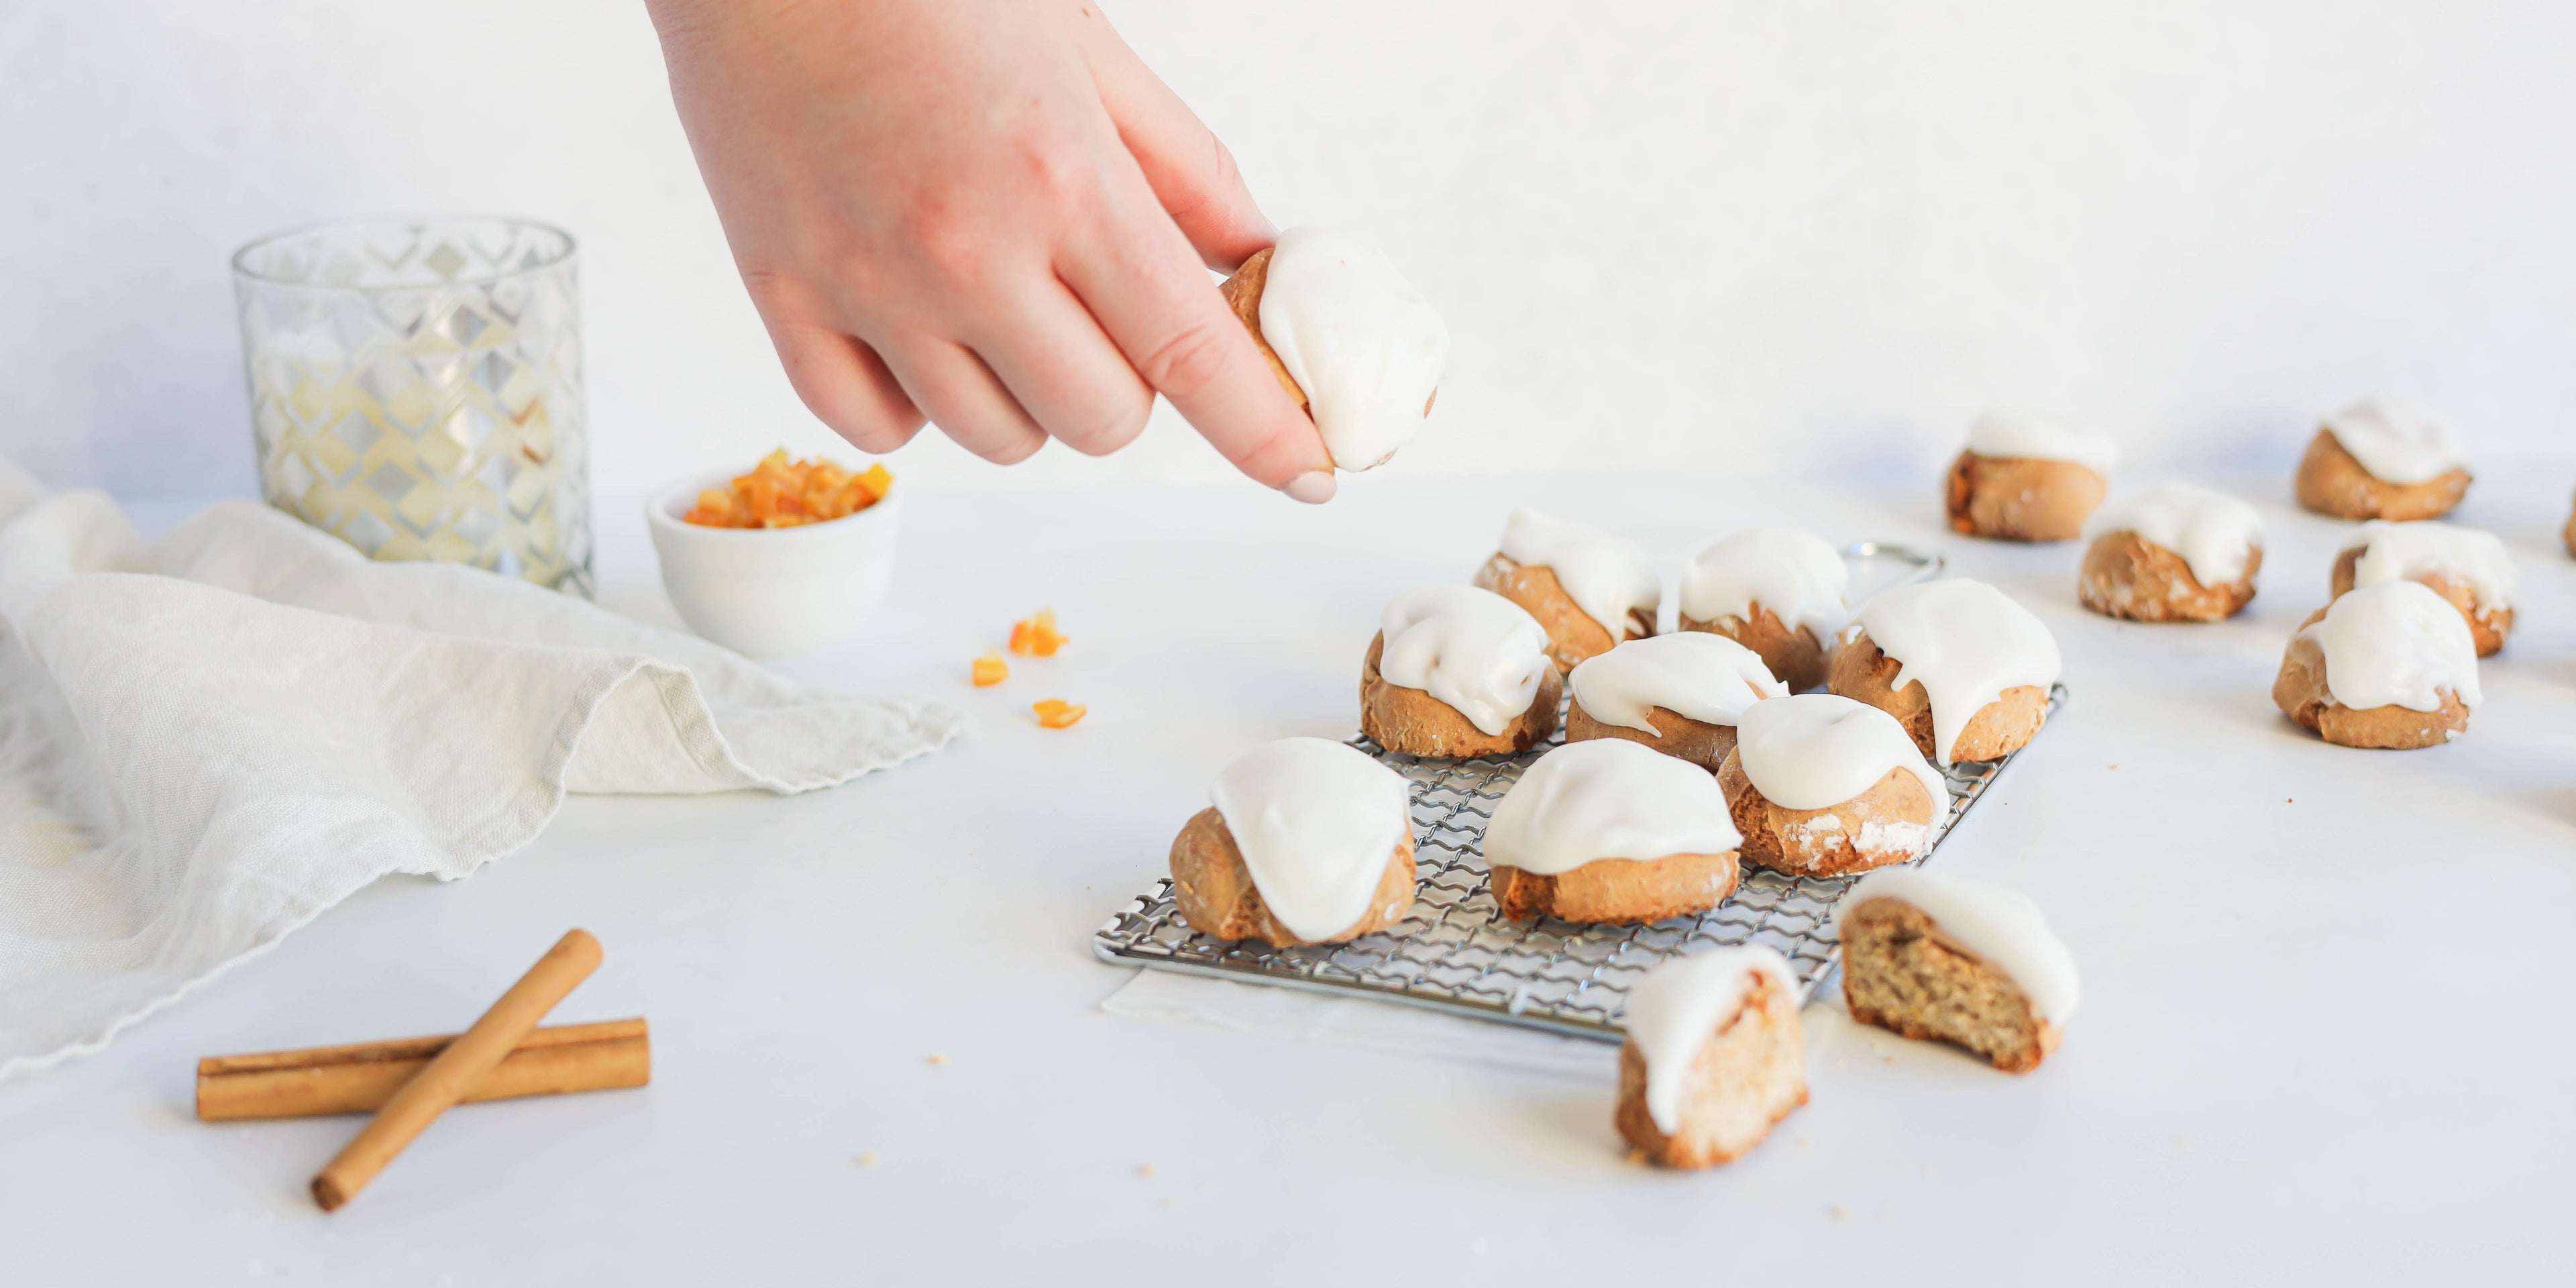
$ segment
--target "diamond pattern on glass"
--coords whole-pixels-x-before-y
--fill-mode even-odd
[[[270,503],[338,535],[375,558],[454,560],[588,595],[592,584],[591,528],[576,269],[570,237],[546,226],[505,219],[431,219],[328,226],[281,234],[246,247],[235,259],[235,282],[264,495]]]

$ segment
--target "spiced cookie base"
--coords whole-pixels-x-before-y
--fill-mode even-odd
[[[2259,545],[2249,552],[2244,574],[2234,582],[2204,587],[2181,555],[2125,529],[2103,534],[2089,546],[2079,574],[2079,601],[2087,608],[2106,616],[2142,622],[2209,623],[2223,620],[2241,610],[2255,596],[2255,579],[2263,557]]]
[[[2060,1028],[2034,1013],[2025,994],[2012,979],[1940,931],[1934,918],[1900,899],[1881,897],[1868,900],[1840,916],[1843,985],[1848,1010],[1855,1020],[1894,1031],[1910,1039],[1943,1041],[1971,1052],[2003,1071],[2021,1073],[2036,1068],[2059,1044]]]
[[[2296,471],[2295,490],[2299,504],[2312,511],[2337,518],[2358,521],[2376,518],[2397,521],[2411,521],[2443,517],[2458,505],[2473,477],[2459,466],[2419,484],[2397,484],[2375,478],[2340,442],[2330,429],[2320,429],[2310,442]]]
[[[2088,467],[2069,461],[1984,456],[1965,450],[1955,460],[1947,476],[1944,497],[1950,526],[1960,533],[1993,539],[2029,542],[2057,542],[2080,537],[2087,517],[2103,502],[2107,486],[2103,476]]]
[[[1805,693],[1826,684],[1832,647],[1809,627],[1791,627],[1757,600],[1748,606],[1749,616],[1700,619],[1683,616],[1678,619],[1679,629],[1719,634],[1735,641],[1760,656],[1770,673],[1792,693]]]
[[[1384,647],[1383,632],[1373,638],[1365,657],[1361,690],[1361,730],[1388,751],[1425,757],[1460,758],[1506,756],[1528,750],[1556,729],[1563,680],[1554,667],[1545,667],[1531,705],[1498,734],[1487,735],[1459,711],[1424,691],[1393,684],[1382,677],[1378,666]]]
[[[2443,691],[2441,708],[2428,712],[2392,705],[2363,709],[2348,708],[2335,700],[2328,686],[2323,649],[2311,638],[2294,634],[2273,687],[2274,702],[2295,723],[2333,744],[2368,749],[2415,749],[2443,745],[2466,731],[2471,713],[2455,694]],[[2320,609],[2300,629],[2323,617]]]
[[[1902,665],[1885,655],[1863,630],[1857,630],[1837,649],[1831,670],[1830,691],[1885,710],[1898,719],[1927,758],[1943,764],[1935,745],[1933,712],[1922,683],[1910,680],[1901,691],[1890,687]],[[1959,733],[1949,762],[1994,760],[2026,745],[2044,723],[2047,713],[2047,690],[2039,686],[2014,686],[1978,711]]]
[[[1623,1046],[1614,1125],[1649,1161],[1669,1168],[1700,1169],[1733,1161],[1759,1144],[1776,1123],[1809,1100],[1803,1073],[1803,1038],[1795,997],[1764,971],[1748,989],[1744,1003],[1698,1050],[1688,1071],[1679,1130],[1669,1136],[1660,1129],[1646,1103],[1646,1064],[1633,1040]]]
[[[1282,948],[1312,943],[1342,943],[1388,927],[1405,918],[1415,899],[1414,845],[1409,832],[1393,851],[1367,913],[1350,927],[1321,940],[1302,939],[1282,925],[1264,902],[1221,812],[1210,806],[1192,817],[1175,839],[1169,856],[1178,913],[1192,928],[1224,941],[1257,940]]]
[[[1729,802],[1730,814],[1742,837],[1741,854],[1747,862],[1793,875],[1812,876],[1846,875],[1913,860],[1927,849],[1933,825],[1948,804],[1930,799],[1921,780],[1904,768],[1892,769],[1861,795],[1822,809],[1794,809],[1772,802],[1756,788],[1743,768],[1740,751],[1729,756],[1718,770],[1718,781]]]
[[[2478,656],[2482,658],[2497,654],[2504,645],[2515,621],[2515,611],[2509,606],[2490,611],[2480,611],[2473,587],[2444,573],[2435,572],[2409,578],[2431,588],[2459,612],[2470,628]],[[2331,574],[2331,598],[2338,598],[2354,589],[2357,578],[2357,563],[2364,553],[2364,547],[2352,547],[2340,552]]]
[[[1472,577],[1472,584],[1510,599],[1537,619],[1550,637],[1549,654],[1559,668],[1569,671],[1582,662],[1606,652],[1623,641],[1653,634],[1652,616],[1631,611],[1618,638],[1614,640],[1607,629],[1582,610],[1564,590],[1552,567],[1520,565],[1498,552]]]
[[[1694,763],[1713,772],[1737,743],[1736,727],[1693,720],[1661,706],[1649,708],[1645,717],[1656,733],[1600,721],[1586,712],[1578,696],[1568,707],[1565,725],[1567,743],[1611,737],[1636,742],[1660,753]]]
[[[1543,875],[1501,864],[1491,866],[1491,888],[1504,917],[1519,922],[1547,916],[1574,922],[1632,924],[1700,913],[1718,905],[1735,890],[1741,875],[1736,851],[1715,854],[1678,854],[1651,860],[1599,859],[1560,874]]]

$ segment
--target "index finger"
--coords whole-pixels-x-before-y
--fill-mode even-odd
[[[1058,274],[1090,311],[1140,375],[1245,475],[1303,501],[1320,502],[1333,494],[1332,462],[1314,422],[1290,398],[1184,237],[1156,202],[1139,174],[1131,181],[1134,191],[1112,200],[1109,220],[1069,239],[1059,253]]]

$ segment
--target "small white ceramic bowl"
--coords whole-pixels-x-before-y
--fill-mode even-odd
[[[646,505],[646,516],[668,596],[683,619],[701,636],[751,657],[774,658],[810,652],[845,638],[884,599],[890,584],[903,491],[899,484],[875,505],[839,519],[780,529],[730,529],[688,524],[682,519],[703,489],[726,487],[739,470],[708,474],[665,491]]]

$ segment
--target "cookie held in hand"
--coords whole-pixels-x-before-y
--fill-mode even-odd
[[[1383,463],[1410,440],[1432,408],[1451,340],[1443,320],[1378,249],[1340,232],[1310,226],[1287,229],[1274,247],[1255,253],[1222,286],[1222,293],[1265,357],[1282,385],[1312,418],[1336,467],[1361,472]]]

